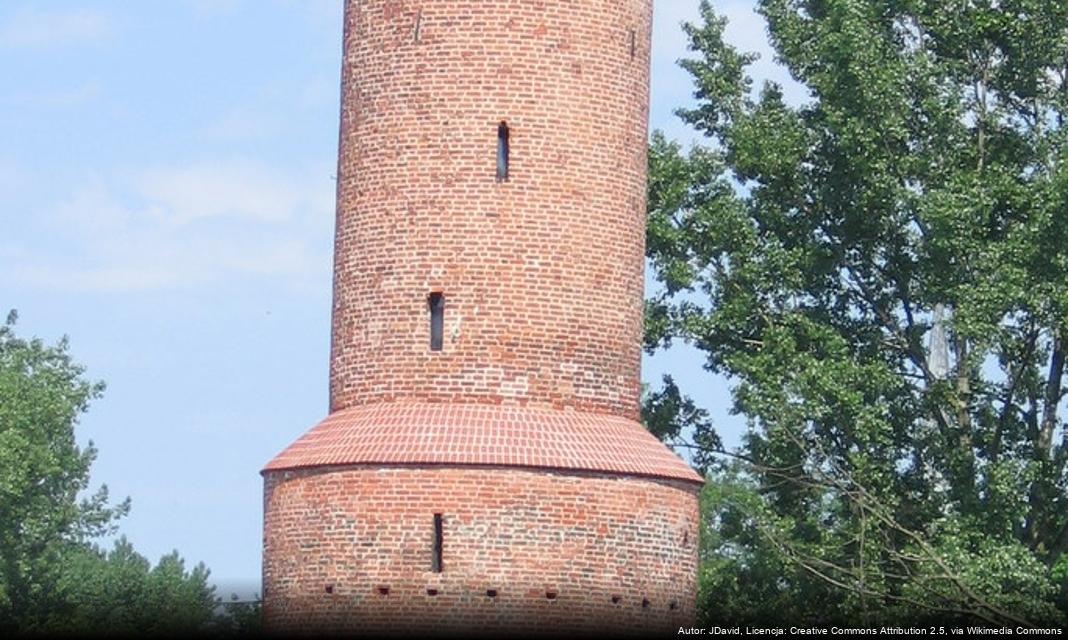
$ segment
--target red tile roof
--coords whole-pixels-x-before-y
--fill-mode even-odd
[[[638,423],[622,417],[553,409],[492,405],[477,405],[388,403],[354,407],[330,415],[273,459],[263,471],[338,465],[369,464],[443,464],[536,467],[652,476],[702,482],[700,475]]]

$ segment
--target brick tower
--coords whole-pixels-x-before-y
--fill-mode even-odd
[[[694,618],[700,477],[637,423],[642,323],[647,124],[652,0],[346,0],[329,414],[264,468],[264,620],[269,631],[466,632],[472,630],[537,632],[674,630]]]

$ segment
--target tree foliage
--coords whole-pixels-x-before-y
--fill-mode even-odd
[[[217,604],[214,587],[207,583],[209,572],[202,563],[188,572],[177,552],[166,555],[153,567],[149,561],[135,551],[130,543],[121,537],[109,552],[83,546],[71,549],[66,557],[57,587],[64,594],[64,602],[48,613],[42,625],[44,631],[65,634],[84,633],[88,631],[105,631],[113,635],[153,635],[202,634],[217,625],[215,609]]]
[[[0,329],[0,629],[8,630],[38,623],[64,597],[58,591],[64,553],[72,546],[83,544],[93,537],[112,532],[113,521],[128,511],[129,501],[109,507],[106,485],[87,497],[78,497],[89,487],[89,468],[95,456],[94,446],[78,447],[73,430],[78,417],[103,390],[103,384],[84,380],[83,369],[68,357],[66,339],[51,347],[38,340],[26,341],[15,336],[13,329],[16,317],[13,311]]]
[[[1064,615],[1068,536],[1068,450],[1062,414],[1068,311],[1068,168],[1063,121],[1068,105],[1068,4],[1043,0],[759,0],[777,57],[809,94],[800,105],[789,104],[781,87],[767,82],[754,97],[746,67],[755,59],[723,41],[724,20],[702,1],[702,23],[685,26],[694,56],[680,63],[695,78],[697,105],[678,113],[708,140],[688,153],[656,134],[650,149],[648,254],[663,291],[647,304],[647,350],[685,339],[707,354],[707,369],[730,377],[735,411],[748,417],[749,428],[741,451],[724,452],[708,434],[691,444],[704,453],[728,454],[705,498],[709,523],[702,581],[708,610],[717,615],[794,615],[827,619],[936,614],[1014,624],[1055,620]],[[658,419],[678,441],[690,421],[699,435],[710,431],[707,420],[665,417],[663,401]],[[688,411],[682,396],[671,403]]]
[[[79,447],[74,432],[78,418],[103,391],[103,383],[85,380],[84,369],[70,358],[66,338],[55,345],[16,337],[14,329],[16,317],[13,311],[0,329],[0,635],[91,633],[157,635],[227,629],[215,613],[218,602],[207,580],[209,572],[202,564],[188,571],[176,551],[153,566],[122,537],[111,551],[102,551],[94,542],[103,535],[115,533],[117,520],[129,511],[129,499],[111,506],[106,485],[89,493],[89,471],[97,450],[91,445]]]

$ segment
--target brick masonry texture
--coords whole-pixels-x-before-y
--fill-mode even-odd
[[[509,468],[347,467],[270,473],[265,488],[265,620],[271,632],[337,634],[356,631],[372,634],[515,633],[522,635],[606,632],[675,635],[679,626],[688,625],[694,617],[698,530],[697,484],[670,480],[651,481],[604,474],[556,473]],[[443,514],[442,572],[432,572],[433,514]]]
[[[621,417],[559,410],[463,404],[378,404],[335,412],[275,458],[267,467],[267,471],[326,465],[391,463],[504,465],[609,472],[687,480],[700,483],[700,477],[637,422]]]
[[[264,618],[267,632],[467,633],[674,632],[694,622],[700,477],[638,423],[643,297],[647,125],[652,0],[346,0],[342,79],[329,415],[264,468]],[[431,350],[429,294],[445,296],[442,350]],[[498,126],[505,121],[510,132],[509,179],[497,180]],[[443,514],[444,571],[431,571],[435,513]]]
[[[335,259],[331,385],[331,411],[361,403],[410,399],[564,406],[637,417],[642,320],[644,233],[651,0],[363,0],[347,2]],[[444,350],[429,351],[428,294],[441,291],[445,298]],[[497,131],[502,120],[510,127],[510,173],[506,182],[496,181]]]

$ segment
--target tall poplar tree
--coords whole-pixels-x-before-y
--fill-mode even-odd
[[[678,339],[690,342],[707,355],[707,368],[731,379],[734,408],[750,425],[740,451],[723,451],[705,416],[670,383],[646,398],[651,427],[667,440],[692,447],[710,470],[702,574],[703,608],[710,618],[799,621],[954,618],[1019,625],[1061,622],[1068,605],[1068,439],[1064,426],[1064,373],[1068,334],[1068,61],[1068,4],[1057,0],[758,0],[777,57],[809,94],[798,106],[789,104],[775,83],[754,89],[746,68],[755,58],[723,41],[724,20],[702,1],[700,24],[686,25],[693,56],[681,63],[697,83],[696,105],[678,114],[705,136],[705,143],[687,152],[656,134],[651,145],[648,255],[663,288],[647,305],[647,349],[652,352]]]

